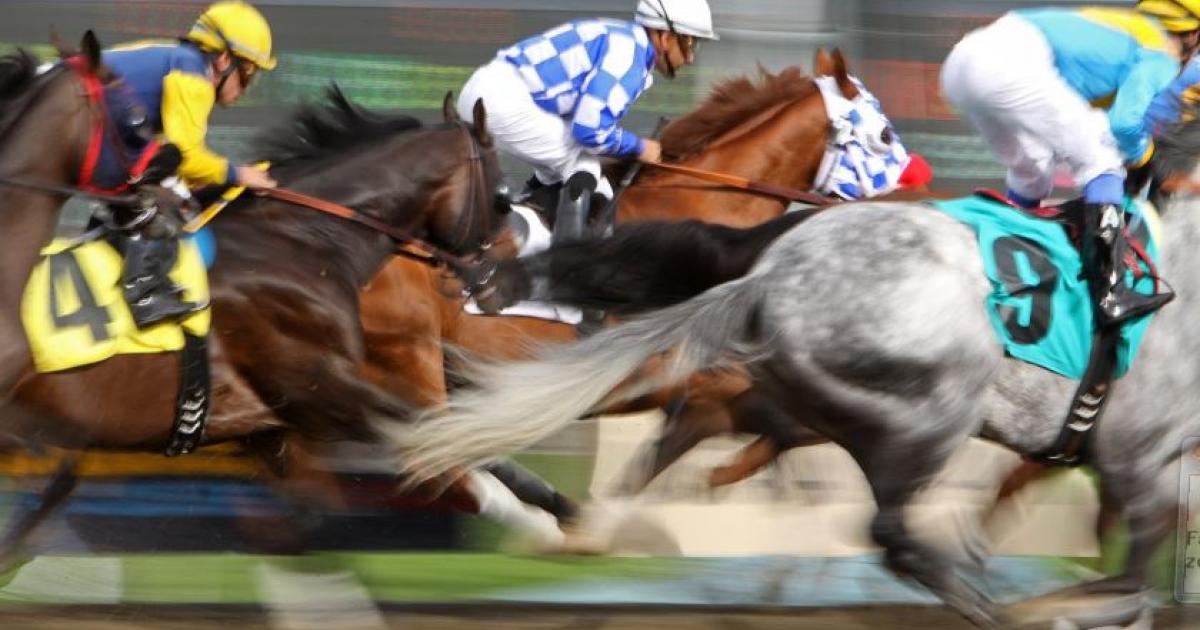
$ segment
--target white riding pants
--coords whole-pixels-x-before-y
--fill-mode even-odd
[[[1050,193],[1055,166],[1062,165],[1069,170],[1078,186],[1082,186],[1097,176],[1106,173],[1124,175],[1123,162],[1105,112],[1093,107],[1064,80],[1055,68],[1053,52],[1039,28],[1015,15],[1008,14],[989,25],[969,33],[954,48],[944,63],[941,73],[941,87],[946,98],[980,133],[999,161],[1008,168],[1007,186],[1018,194],[1029,199],[1043,199]]]
[[[464,120],[472,120],[474,103],[482,98],[486,109],[487,130],[495,139],[500,150],[515,156],[532,165],[539,180],[546,185],[565,181],[576,172],[589,172],[598,180],[597,192],[611,199],[613,194],[611,184],[601,176],[601,164],[598,156],[587,152],[572,136],[569,121],[542,109],[533,100],[516,68],[504,60],[497,59],[477,69],[462,88],[457,101],[458,112]]]

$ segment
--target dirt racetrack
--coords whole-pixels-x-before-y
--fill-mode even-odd
[[[222,628],[256,629],[297,627],[330,629],[363,628],[395,628],[429,630],[533,629],[538,630],[691,630],[696,629],[753,630],[815,629],[826,630],[942,630],[974,627],[942,607],[918,606],[877,606],[854,608],[765,610],[733,609],[664,608],[584,606],[566,607],[493,606],[461,605],[457,606],[415,607],[387,610],[382,615],[387,625],[359,625],[335,618],[311,619],[305,625],[272,624],[267,612],[250,608],[210,608],[146,606],[14,608],[0,612],[0,628],[7,630],[141,630],[174,630]],[[1200,612],[1177,607],[1158,610],[1154,625],[1155,629],[1200,628]],[[1049,628],[1049,624],[1019,626],[1023,628]]]

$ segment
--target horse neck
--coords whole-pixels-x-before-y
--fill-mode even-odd
[[[430,239],[432,213],[445,180],[454,172],[462,159],[448,151],[431,151],[430,147],[448,146],[449,138],[440,144],[430,137],[433,133],[449,133],[439,129],[423,129],[400,134],[394,140],[371,148],[350,159],[331,163],[328,167],[291,179],[284,175],[280,182],[287,188],[324,200],[356,209],[418,238]],[[387,236],[352,221],[288,203],[265,200],[267,213],[236,213],[222,230],[221,221],[216,224],[219,237],[252,241],[277,237],[287,242],[281,246],[294,250],[288,264],[321,267],[321,278],[334,271],[345,283],[358,287],[365,285],[375,274],[394,249],[395,243]],[[421,165],[410,169],[400,168],[404,163]]]
[[[827,141],[828,120],[819,92],[773,107],[724,134],[699,153],[681,161],[684,165],[802,190],[811,190],[822,159]],[[777,198],[706,183],[690,177],[650,171],[625,193],[618,211],[618,221],[694,219],[742,227],[754,225],[778,216],[786,210],[787,203]]]
[[[78,166],[90,116],[87,101],[81,95],[72,76],[65,72],[49,80],[53,82],[40,87],[41,93],[31,96],[35,99],[5,133],[0,146],[0,176],[65,186],[73,183],[74,171]],[[53,235],[64,200],[60,197],[28,189],[0,184],[0,233],[3,239],[0,256],[0,306],[13,309],[19,303],[28,274],[37,260],[41,249]]]

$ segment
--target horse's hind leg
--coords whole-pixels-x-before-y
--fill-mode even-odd
[[[975,391],[982,388],[982,381],[946,379],[942,370],[929,370],[922,374],[915,365],[905,371],[904,387],[888,391],[869,389],[884,381],[878,378],[856,382],[830,374],[810,363],[799,369],[789,360],[776,358],[761,365],[759,384],[796,419],[822,431],[847,450],[862,468],[880,510],[871,523],[871,538],[884,549],[885,563],[896,572],[919,581],[961,614],[979,625],[994,626],[996,617],[989,599],[958,575],[955,562],[948,553],[917,540],[907,526],[904,510],[916,493],[942,469],[954,451],[964,443],[973,429]],[[987,375],[987,364],[981,360],[979,375]]]
[[[77,457],[71,453],[63,460],[43,491],[37,506],[32,509],[21,507],[16,515],[12,516],[9,525],[0,541],[0,574],[8,573],[26,561],[24,545],[31,533],[43,522],[56,511],[75,488],[78,482],[77,469]]]

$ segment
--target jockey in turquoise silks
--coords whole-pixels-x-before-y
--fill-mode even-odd
[[[272,55],[272,36],[268,23],[254,7],[239,0],[224,0],[209,7],[182,40],[147,41],[121,46],[103,52],[103,63],[120,77],[123,93],[144,111],[146,127],[180,150],[182,158],[177,175],[190,187],[225,184],[267,189],[277,185],[266,173],[249,166],[236,165],[207,147],[205,140],[210,115],[215,105],[229,106],[241,98],[259,71],[274,69],[276,62]],[[126,264],[122,282],[126,300],[139,327],[191,313],[198,306],[180,299],[181,290],[166,277],[173,263],[176,244],[173,240],[147,238],[136,233],[128,239],[125,249]]]
[[[1142,168],[1154,155],[1152,136],[1156,122],[1150,115],[1156,96],[1169,88],[1200,41],[1200,0],[1141,0],[1134,9],[1088,7],[1015,10],[964,37],[946,59],[941,76],[943,94],[980,133],[1007,170],[1008,197],[1024,207],[1036,207],[1051,192],[1053,171],[1060,166],[1067,168],[1082,189],[1086,210],[1083,259],[1101,327],[1113,326],[1161,307],[1174,297],[1168,290],[1148,297],[1127,287],[1122,212],[1126,168]]]

